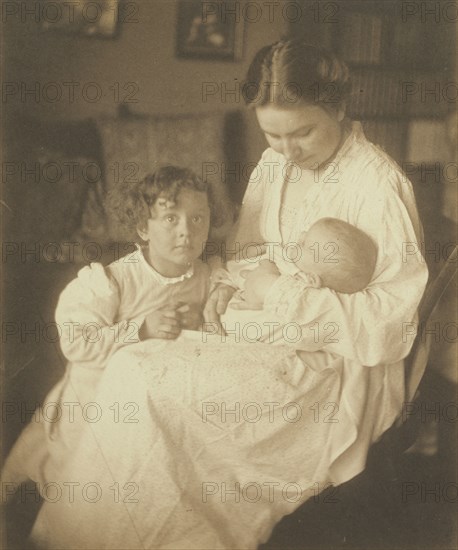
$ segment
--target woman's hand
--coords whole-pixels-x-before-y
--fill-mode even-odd
[[[139,336],[141,340],[149,338],[174,339],[177,338],[181,331],[180,318],[182,314],[171,305],[162,307],[146,316],[145,320],[139,331]]]
[[[220,315],[224,314],[226,311],[228,303],[232,297],[236,290],[236,289],[228,285],[221,283],[213,290],[208,299],[204,309],[204,319],[206,323],[211,323],[215,324],[221,333],[222,329],[220,321]]]

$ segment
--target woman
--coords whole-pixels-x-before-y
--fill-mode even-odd
[[[378,245],[379,255],[376,277],[366,292],[350,297],[323,290],[307,290],[299,303],[292,299],[300,292],[293,280],[284,277],[277,283],[278,297],[291,304],[285,317],[304,323],[333,321],[340,326],[339,343],[325,348],[344,357],[357,360],[367,366],[395,362],[407,355],[412,341],[403,341],[399,337],[403,324],[413,317],[427,279],[427,269],[420,252],[410,257],[414,241],[422,242],[422,232],[411,184],[393,160],[365,139],[361,126],[358,122],[350,122],[344,115],[350,91],[348,70],[344,64],[328,53],[298,40],[290,40],[265,47],[258,53],[250,67],[244,91],[248,106],[255,109],[259,124],[270,146],[264,153],[245,194],[239,223],[228,249],[243,248],[249,243],[280,243],[297,242],[300,233],[308,228],[317,220],[326,216],[339,218],[356,226],[368,233]],[[222,283],[214,290],[207,303],[206,316],[209,321],[218,321],[234,291],[233,287]],[[297,92],[292,99],[291,90]]]
[[[249,183],[232,244],[275,243],[284,246],[322,217],[340,218],[364,231],[377,244],[378,254],[374,278],[365,291],[343,295],[326,288],[306,288],[293,273],[280,276],[265,298],[280,324],[293,322],[301,326],[301,340],[291,347],[244,343],[224,336],[169,342],[146,341],[117,352],[104,374],[96,400],[104,414],[86,432],[62,478],[78,490],[59,507],[45,502],[31,537],[38,546],[65,548],[254,548],[267,539],[276,522],[330,483],[344,483],[363,470],[369,446],[389,427],[400,412],[403,398],[403,360],[412,345],[411,327],[427,280],[427,269],[416,245],[422,237],[411,184],[388,156],[366,140],[359,124],[345,118],[345,104],[351,88],[346,66],[326,52],[294,39],[263,48],[253,60],[244,89],[247,103],[254,108],[269,145]],[[206,321],[217,322],[234,291],[219,270],[220,283],[208,299]],[[126,421],[126,409],[137,414]]]

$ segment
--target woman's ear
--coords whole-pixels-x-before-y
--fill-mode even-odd
[[[143,229],[141,226],[137,226],[137,230],[136,228],[137,233],[143,241],[148,241],[148,235],[146,230],[143,226]]]
[[[344,120],[346,113],[346,104],[347,103],[343,102],[339,105],[339,107],[337,111],[337,118],[338,122],[342,122]]]

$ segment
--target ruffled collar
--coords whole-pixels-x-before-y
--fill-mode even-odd
[[[159,284],[164,286],[178,283],[183,281],[192,277],[194,273],[194,267],[193,263],[184,274],[176,277],[166,277],[161,274],[150,265],[146,259],[144,254],[143,249],[138,243],[136,246],[137,250],[130,254],[132,261],[140,261],[144,268]]]

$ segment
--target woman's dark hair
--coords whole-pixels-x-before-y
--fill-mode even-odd
[[[322,107],[336,110],[343,106],[350,94],[351,86],[348,67],[333,54],[322,48],[308,44],[302,39],[292,39],[280,41],[262,48],[256,55],[249,68],[246,79],[242,88],[242,92],[246,105],[254,107],[264,106],[269,103],[284,107],[294,106],[298,103],[313,103],[318,104]]]
[[[174,166],[163,166],[153,173],[147,175],[141,180],[132,184],[117,186],[110,192],[109,201],[111,208],[132,239],[138,240],[137,228],[146,226],[151,214],[150,208],[154,205],[159,196],[163,197],[170,201],[176,201],[177,197],[181,190],[188,189],[205,193],[212,213],[214,209],[211,197],[210,185],[204,182],[191,170]]]

